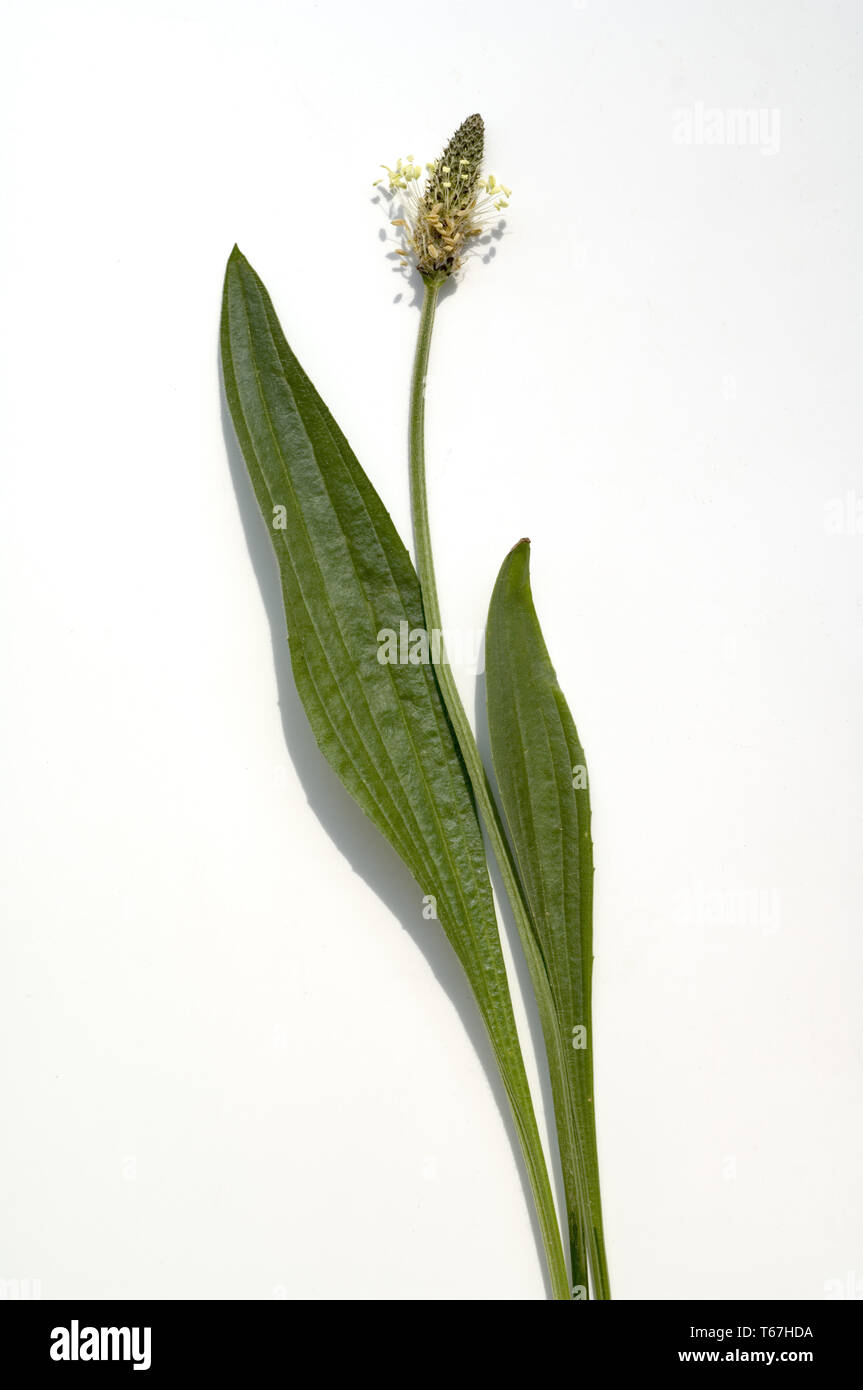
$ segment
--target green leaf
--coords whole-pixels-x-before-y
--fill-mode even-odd
[[[290,652],[298,691],[321,751],[349,791],[408,866],[424,893],[435,898],[438,918],[465,971],[487,1029],[512,1108],[538,1210],[555,1298],[569,1298],[563,1250],[512,1010],[481,834],[470,790],[430,664],[380,661],[381,633],[425,628],[421,595],[414,568],[388,514],[340,430],[286,342],[265,286],[236,247],[227,264],[223,300],[221,350],[226,396],[253,487],[271,535],[282,579]]]
[[[546,967],[560,1039],[565,1043],[568,1113],[556,1114],[573,1243],[586,1243],[597,1298],[609,1298],[601,1212],[593,1098],[592,961],[593,856],[585,754],[546,648],[531,596],[529,572],[529,541],[523,540],[506,557],[492,594],[486,636],[487,709],[493,765],[536,937]]]

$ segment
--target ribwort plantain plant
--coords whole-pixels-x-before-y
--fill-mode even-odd
[[[482,170],[485,126],[477,114],[461,123],[438,159],[422,168],[410,156],[385,169],[384,189],[401,243],[397,255],[420,276],[423,297],[409,399],[409,459],[416,570],[377,493],[286,341],[263,282],[235,246],[228,263],[223,296],[221,351],[226,397],[254,490],[271,534],[282,582],[291,660],[299,694],[320,749],[354,798],[402,858],[425,894],[436,899],[438,919],[465,971],[488,1034],[510,1104],[535,1202],[554,1299],[610,1298],[602,1225],[593,1094],[593,1035],[591,1010],[593,869],[589,795],[583,750],[548,655],[530,595],[528,542],[522,540],[505,559],[492,594],[487,631],[487,699],[490,740],[501,811],[441,644],[432,663],[382,660],[377,635],[401,629],[443,632],[428,514],[424,436],[426,377],[439,292],[506,209],[511,191]],[[520,1047],[490,885],[480,819],[499,866],[527,961],[542,1027],[552,1090],[566,1210],[563,1241]]]

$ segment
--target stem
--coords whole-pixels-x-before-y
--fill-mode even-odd
[[[566,1197],[573,1285],[588,1288],[588,1256],[596,1298],[610,1298],[599,1207],[590,1203],[586,1156],[576,1128],[568,1076],[565,1047],[547,973],[510,843],[450,667],[443,652],[434,669],[444,704],[449,716],[513,911],[534,988],[547,1052]],[[417,561],[427,629],[443,633],[431,544],[425,466],[425,385],[437,299],[442,280],[426,280],[411,386],[409,446],[412,509]],[[532,1163],[526,1152],[533,1190],[544,1231],[543,1208],[547,1194],[537,1191]],[[588,1230],[583,1214],[592,1212]],[[596,1145],[588,1139],[594,1154]],[[543,1177],[548,1188],[547,1169]],[[549,1190],[546,1199],[553,1204]]]

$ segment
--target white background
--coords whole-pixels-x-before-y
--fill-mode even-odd
[[[293,689],[270,547],[224,421],[216,354],[221,276],[235,239],[267,282],[289,338],[407,537],[410,531],[405,446],[408,376],[418,313],[388,254],[370,185],[380,162],[407,153],[430,160],[465,114],[484,113],[490,168],[514,188],[507,235],[441,305],[429,389],[430,484],[445,621],[480,629],[500,559],[520,535],[533,538],[534,598],[589,756],[595,805],[597,1106],[612,1286],[618,1298],[814,1298],[861,1293],[861,638],[863,634],[861,405],[861,6],[848,0],[604,0],[449,4],[6,0],[0,65],[2,302],[2,876],[0,1280],[38,1280],[42,1296],[543,1298],[546,1283],[502,1094],[465,985],[414,884],[320,759]],[[710,146],[685,121],[739,107],[767,113],[769,139]]]

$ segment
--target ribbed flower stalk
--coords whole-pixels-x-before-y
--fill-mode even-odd
[[[547,972],[516,861],[450,666],[443,652],[435,667],[436,677],[509,898],[530,972],[544,1036],[552,1088],[566,1198],[572,1285],[578,1297],[587,1297],[591,1272],[595,1298],[610,1299],[597,1183],[588,1179],[596,1170],[596,1134],[580,1135],[576,1127],[568,1074],[566,1047]],[[461,252],[480,228],[476,228],[476,190],[482,187],[504,204],[509,192],[492,178],[482,181],[483,125],[480,116],[472,116],[459,128],[434,166],[411,220],[403,223],[425,287],[411,387],[409,449],[412,512],[418,574],[420,579],[427,631],[444,632],[437,590],[429,520],[425,462],[425,388],[439,288],[460,264]],[[408,188],[416,182],[417,167],[411,162],[406,168]]]

